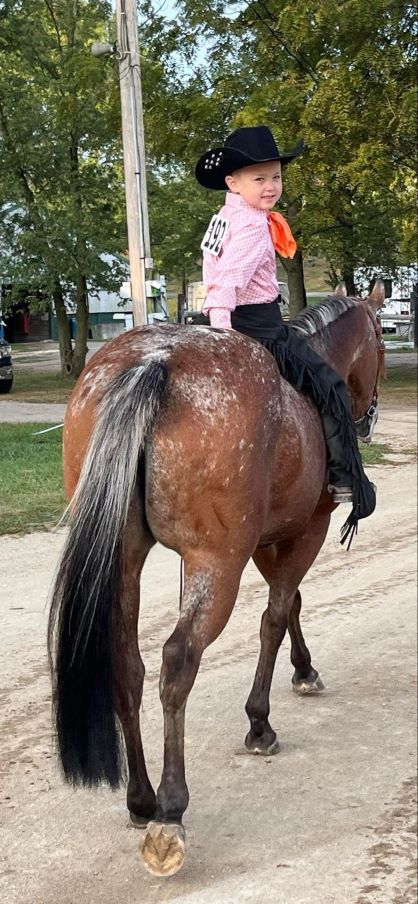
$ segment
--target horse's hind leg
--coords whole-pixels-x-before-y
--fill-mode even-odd
[[[278,651],[286,632],[287,626],[287,617],[286,596],[282,592],[278,581],[273,581],[270,586],[268,606],[262,616],[260,632],[260,654],[253,686],[245,708],[250,721],[250,730],[246,737],[245,742],[247,748],[250,752],[259,754],[270,755],[278,752],[279,746],[276,733],[271,726],[268,718],[270,709],[269,700],[271,684]]]
[[[185,839],[182,818],[188,804],[189,797],[185,776],[184,749],[184,730],[186,702],[196,677],[203,651],[220,634],[229,618],[237,596],[240,578],[245,561],[239,567],[228,560],[224,561],[220,558],[208,557],[206,552],[200,561],[185,561],[185,581],[181,612],[176,628],[163,649],[163,662],[160,681],[160,693],[164,714],[164,733],[165,741],[163,774],[157,794],[156,820],[149,825],[141,849],[142,855],[146,868],[156,876],[169,876],[178,871],[184,861]]]
[[[310,655],[304,642],[299,622],[300,595],[298,595],[298,586],[314,560],[325,538],[329,522],[329,514],[318,511],[303,533],[287,544],[273,544],[265,549],[257,550],[253,557],[255,563],[265,578],[270,587],[268,606],[262,618],[260,634],[260,654],[253,686],[246,705],[246,710],[251,726],[245,742],[248,750],[253,753],[270,754],[278,751],[277,737],[268,720],[270,708],[269,700],[271,684],[277,654],[288,627],[291,634],[293,655],[296,661],[296,668],[307,669],[308,661],[310,667]]]
[[[303,636],[299,620],[302,601],[299,589],[296,593],[288,618],[288,629],[291,641],[291,661],[295,669],[292,679],[293,689],[300,695],[311,695],[316,694],[324,689],[323,683],[316,669],[312,666],[310,653]]]
[[[120,609],[115,618],[113,632],[114,641],[113,647],[115,707],[123,730],[126,747],[129,774],[127,794],[127,804],[131,819],[136,825],[145,826],[155,813],[155,793],[151,785],[146,769],[140,729],[140,709],[145,671],[138,647],[139,590],[140,576],[146,557],[154,541],[146,531],[141,528],[139,520],[133,506],[130,514],[124,538],[123,555],[123,587]]]

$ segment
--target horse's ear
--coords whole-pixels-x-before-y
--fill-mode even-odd
[[[372,291],[370,295],[367,300],[369,305],[376,310],[381,307],[384,303],[385,299],[385,287],[384,283],[382,279],[377,279],[375,283]]]
[[[347,297],[347,290],[346,285],[344,281],[340,281],[335,288],[334,293],[334,295],[341,297]]]

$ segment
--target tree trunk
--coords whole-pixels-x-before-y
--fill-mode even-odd
[[[88,333],[88,317],[89,313],[88,304],[88,300],[87,281],[85,276],[80,274],[77,280],[76,316],[77,328],[74,353],[74,364],[73,371],[76,378],[80,375],[85,365],[85,360],[88,349],[87,345]]]
[[[307,302],[304,280],[303,265],[303,259],[301,251],[298,249],[293,259],[287,258],[281,260],[287,275],[289,292],[289,315],[291,319],[306,306]]]
[[[59,349],[60,353],[61,371],[63,377],[73,375],[74,358],[73,357],[73,349],[71,340],[70,325],[61,288],[58,282],[53,291],[53,298],[57,320]]]
[[[356,290],[353,267],[349,264],[345,264],[343,268],[342,275],[342,280],[344,281],[347,291],[348,296],[356,296]]]
[[[182,278],[182,293],[184,297],[187,307],[188,295],[188,281],[187,276],[185,271],[183,271]]]

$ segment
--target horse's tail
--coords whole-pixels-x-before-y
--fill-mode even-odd
[[[130,502],[135,489],[138,467],[146,440],[158,414],[167,384],[167,367],[160,361],[152,361],[144,365],[135,365],[118,376],[111,384],[104,398],[71,507],[69,533],[53,590],[48,632],[48,644],[54,687],[54,711],[60,759],[65,777],[70,783],[93,786],[105,781],[115,788],[121,780],[123,761],[113,699],[111,637],[114,608],[120,597],[122,580],[122,543]]]

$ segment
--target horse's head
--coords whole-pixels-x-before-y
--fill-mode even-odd
[[[366,315],[364,319],[364,329],[359,339],[358,350],[349,373],[347,383],[352,403],[353,414],[356,424],[357,435],[364,442],[369,443],[372,438],[373,432],[378,416],[378,393],[380,378],[384,372],[384,345],[382,337],[382,329],[377,316],[378,309],[383,305],[385,297],[383,280],[377,280],[369,297],[361,302]]]

